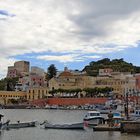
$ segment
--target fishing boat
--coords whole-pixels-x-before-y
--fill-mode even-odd
[[[78,129],[76,130],[80,129],[83,130],[84,128],[83,123],[79,123],[67,124],[53,124],[46,122],[44,124],[44,128],[47,129],[68,129],[75,130]]]

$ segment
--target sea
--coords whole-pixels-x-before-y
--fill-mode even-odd
[[[1,108],[0,113],[4,115],[4,117],[1,121],[6,122],[6,120],[10,120],[12,124],[20,120],[20,122],[35,121],[39,122],[38,123],[37,127],[16,129],[2,130],[0,132],[0,140],[140,140],[140,135],[132,134],[127,134],[125,133],[123,134],[119,132],[94,132],[92,129],[88,128],[84,129],[86,130],[66,130],[48,129],[44,129],[43,126],[38,125],[45,120],[46,120],[51,123],[55,124],[76,123],[82,122],[85,115],[87,111],[73,110],[58,110],[38,109],[2,109]]]

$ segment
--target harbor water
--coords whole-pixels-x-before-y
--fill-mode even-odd
[[[119,132],[95,132],[94,133],[92,129],[80,130],[69,130],[45,129],[37,124],[37,127],[29,128],[12,129],[8,130],[1,130],[0,135],[0,140],[103,140],[101,139],[108,140],[138,140],[140,139],[140,135],[128,134],[122,134]],[[5,116],[2,121],[4,122],[9,119],[11,122],[17,122],[19,119],[21,122],[34,121],[42,122],[46,120],[51,123],[62,123],[60,124],[69,123],[73,123],[82,122],[83,118],[87,111],[71,110],[58,110],[28,109],[1,109],[0,112],[2,114]]]

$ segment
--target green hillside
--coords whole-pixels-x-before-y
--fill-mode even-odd
[[[107,68],[111,68],[114,70],[112,71],[118,72],[116,71],[124,72],[139,73],[140,73],[140,67],[135,66],[131,63],[126,62],[122,59],[117,59],[111,60],[107,58],[105,58],[103,59],[95,62],[93,61],[88,64],[90,65],[84,66],[86,67],[82,70],[85,71],[86,71],[88,75],[93,76],[97,76],[98,74],[99,69]]]

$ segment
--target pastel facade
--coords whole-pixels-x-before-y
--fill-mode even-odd
[[[91,86],[92,88],[95,82],[94,77],[81,75],[73,75],[72,73],[68,72],[63,72],[63,73],[58,76],[59,77],[52,78],[49,82],[49,88],[50,90],[57,89],[75,89],[79,88],[83,89],[88,87],[90,88]]]
[[[27,93],[27,100],[31,101],[39,99],[46,98],[52,96],[49,94],[49,90],[50,89],[41,87],[39,88],[30,88]]]
[[[19,74],[15,67],[13,66],[9,66],[8,68],[7,77],[10,78],[14,78],[18,76],[19,76]]]
[[[13,99],[17,100],[18,99],[26,99],[26,97],[27,93],[23,92],[7,91],[0,91],[0,104],[6,104],[10,103],[10,100]]]
[[[128,90],[134,90],[136,89],[135,78],[133,75],[125,75],[121,74],[113,76],[101,76],[95,77],[83,75],[74,75],[68,71],[63,71],[58,77],[52,78],[49,82],[49,88],[50,90],[57,89],[74,89],[81,88],[79,89],[89,88],[93,88],[98,87],[102,88],[109,87],[113,88],[113,90],[112,92],[117,94],[124,95],[127,89]]]

